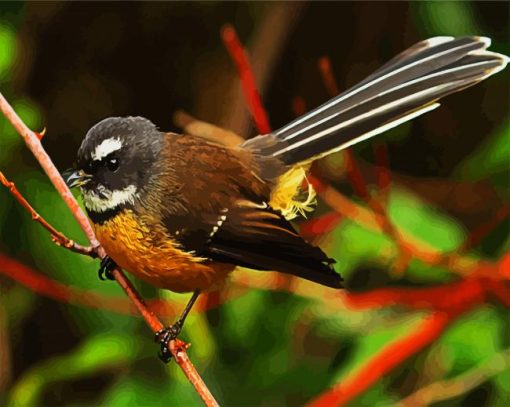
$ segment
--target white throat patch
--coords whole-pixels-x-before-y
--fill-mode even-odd
[[[95,149],[92,153],[91,156],[93,160],[98,161],[107,156],[113,152],[120,150],[122,147],[122,143],[119,138],[110,138],[102,141]]]
[[[127,203],[134,204],[135,199],[137,196],[137,189],[134,185],[130,185],[121,190],[109,191],[100,184],[97,189],[106,197],[99,196],[96,192],[82,189],[82,192],[85,206],[89,211],[101,213]]]

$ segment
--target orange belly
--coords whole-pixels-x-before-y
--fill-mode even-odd
[[[199,289],[204,290],[225,280],[229,272],[233,270],[235,266],[221,263],[211,263],[184,251],[180,250],[178,246],[162,228],[150,228],[146,226],[147,222],[137,221],[132,211],[124,209],[124,211],[100,225],[93,224],[97,238],[108,254],[119,266],[137,277],[155,286],[177,292],[187,292]]]

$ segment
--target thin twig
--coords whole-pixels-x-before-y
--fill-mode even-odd
[[[105,310],[126,315],[139,315],[132,303],[125,296],[112,296],[64,284],[54,280],[34,269],[0,252],[0,273],[39,295],[64,303],[77,305],[91,308]],[[207,296],[201,296],[194,307],[192,312],[199,313],[212,309],[240,297],[248,292],[248,287],[244,285],[234,285],[219,297],[219,291],[214,291]],[[148,300],[148,308],[165,317],[174,318],[180,314],[180,306],[186,305],[179,302],[160,299]]]
[[[387,307],[397,305],[404,306],[410,309],[423,309],[442,310],[447,311],[469,302],[483,303],[487,297],[486,293],[487,285],[483,278],[466,278],[452,283],[448,283],[430,287],[422,287],[418,288],[408,287],[385,287],[359,293],[353,292],[346,293],[345,298],[347,305],[353,309],[371,309]]]
[[[402,362],[418,352],[431,343],[441,335],[449,324],[461,314],[471,307],[469,304],[465,309],[447,312],[436,311],[427,316],[410,334],[405,335],[386,345],[378,352],[357,372],[318,397],[307,406],[312,407],[340,406],[345,405],[387,374]]]
[[[69,208],[90,242],[92,247],[100,246],[92,230],[90,223],[63,179],[49,156],[44,149],[38,136],[24,124],[24,123],[1,93],[0,94],[0,109],[6,117],[23,139],[28,147],[31,151]]]
[[[250,45],[246,47],[246,52],[249,56],[251,61],[251,71],[256,79],[257,91],[262,95],[270,80],[275,67],[279,59],[283,54],[284,48],[292,33],[295,25],[305,7],[305,2],[269,2],[263,9],[263,14],[250,34]],[[221,110],[218,120],[213,121],[220,124],[225,128],[230,129],[245,137],[251,133],[251,123],[250,116],[254,112],[247,112],[245,105],[249,107],[242,87],[238,80],[240,75],[236,75],[235,80],[230,79],[222,84],[220,77],[221,86],[218,90],[218,82],[214,87],[212,92],[202,92],[198,106],[207,107],[207,112],[210,117],[211,103],[216,103],[218,96],[221,95],[223,101],[222,105],[229,108]],[[230,78],[229,70],[225,69],[224,75]],[[215,74],[215,83],[217,79]]]
[[[306,103],[304,99],[300,96],[295,96],[292,101],[292,111],[295,117],[298,117],[306,113],[307,109]]]
[[[97,247],[97,252],[100,258],[104,258],[106,253],[97,240],[87,218],[69,189],[49,156],[44,149],[37,134],[28,128],[1,93],[0,94],[0,109],[8,120],[18,132],[34,155],[69,208],[93,247]],[[151,310],[147,308],[144,301],[120,269],[116,268],[112,273],[115,279],[133,303],[137,309],[154,332],[161,330],[163,325]],[[200,381],[191,382],[197,392],[204,401],[214,399],[208,388]],[[190,360],[185,358],[186,365],[178,364],[187,376],[189,371],[196,371]],[[173,341],[170,341],[169,346],[170,351],[172,351]],[[185,352],[181,347],[180,352]],[[177,354],[173,356],[177,359]]]
[[[195,388],[207,388],[201,377],[194,368],[187,355],[186,350],[189,346],[189,345],[177,339],[177,340],[170,342],[170,349],[176,361],[179,365],[189,380]],[[199,393],[202,399],[207,406],[220,406],[210,393]]]
[[[375,169],[378,188],[378,198],[382,205],[386,208],[388,202],[391,179],[391,173],[389,169],[389,157],[387,144],[383,141],[375,141],[373,144],[373,148],[375,159]]]
[[[348,177],[353,188],[358,196],[366,201],[373,210],[380,215],[377,219],[383,232],[393,239],[397,245],[399,250],[399,254],[393,264],[393,268],[396,273],[400,274],[406,269],[409,262],[412,258],[412,252],[403,244],[399,231],[393,224],[386,210],[386,206],[390,182],[388,155],[387,149],[384,143],[380,142],[375,144],[374,150],[376,161],[376,175],[379,189],[377,198],[375,199],[369,196],[367,185],[352,151],[350,148],[344,150],[344,163]],[[321,57],[318,62],[318,67],[323,80],[324,86],[330,97],[334,97],[340,92],[332,68],[330,59],[327,57]]]
[[[5,255],[0,253],[0,274],[1,274],[13,280],[37,294],[65,303],[78,305],[110,311],[123,314],[130,314],[135,315],[135,311],[131,303],[127,298],[118,296],[108,296],[95,292],[83,290],[77,287],[69,286],[53,280],[22,263]],[[177,309],[167,302],[160,300],[155,300],[150,303],[151,309],[157,309],[163,311],[165,315],[174,316],[178,314]]]
[[[506,204],[496,211],[493,217],[486,222],[472,230],[466,238],[464,242],[456,249],[453,252],[458,254],[467,252],[477,245],[498,226],[510,217],[510,204]]]
[[[323,80],[324,87],[330,97],[338,96],[339,92],[339,88],[337,82],[333,73],[330,58],[326,56],[319,58],[317,64]]]
[[[355,192],[358,196],[366,201],[369,201],[369,196],[365,180],[364,180],[351,148],[347,148],[343,150],[344,167],[350,182]],[[329,57],[323,57],[318,60],[318,68],[321,74],[324,86],[329,96],[333,97],[337,96],[339,92],[339,88],[333,72],[331,62]]]
[[[244,140],[242,137],[235,133],[212,124],[197,119],[182,110],[178,110],[174,114],[173,118],[174,124],[182,129],[187,134],[203,138],[221,145],[233,147],[243,144]]]
[[[266,134],[272,132],[267,113],[262,103],[261,97],[256,84],[255,76],[246,51],[241,43],[233,26],[228,24],[223,27],[221,34],[224,43],[230,56],[237,68],[245,98],[247,104],[258,131],[262,134]],[[277,277],[277,286],[288,287],[292,286],[292,276],[280,274]]]
[[[510,348],[504,351],[496,354],[485,362],[478,366],[456,377],[432,383],[418,390],[395,405],[399,407],[410,407],[427,406],[465,394],[483,383],[492,377],[510,368]]]
[[[95,249],[90,246],[86,247],[81,245],[66,237],[65,235],[58,231],[50,224],[38,213],[35,210],[25,198],[21,194],[13,182],[7,180],[3,173],[0,170],[0,183],[4,185],[19,203],[24,208],[29,212],[33,220],[39,223],[50,233],[55,244],[62,246],[74,252],[92,257],[97,257]]]
[[[369,200],[369,205],[375,213],[379,215],[376,219],[377,219],[383,232],[394,241],[398,249],[398,254],[393,263],[393,272],[397,275],[401,275],[406,270],[409,263],[413,257],[413,252],[409,246],[405,244],[402,234],[390,218],[387,208],[381,200],[380,201],[380,195],[378,198]]]
[[[223,27],[221,32],[221,36],[228,51],[237,68],[246,101],[255,123],[258,130],[261,134],[265,134],[271,131],[267,114],[262,104],[261,98],[257,88],[254,75],[249,63],[247,54],[240,42],[233,26],[228,24]]]
[[[437,249],[408,232],[398,229],[401,239],[401,244],[412,253],[414,258],[418,259],[427,264],[436,266],[443,265],[458,274],[464,276],[469,275],[487,266],[487,272],[494,272],[494,266],[482,260],[476,259],[454,253],[446,254],[441,252]],[[314,186],[320,196],[331,208],[347,218],[371,230],[385,232],[381,226],[385,221],[381,215],[367,208],[356,203],[348,198],[331,186],[322,183],[318,184],[319,180],[314,179]]]

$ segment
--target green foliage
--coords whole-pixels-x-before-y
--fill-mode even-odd
[[[404,336],[415,328],[422,320],[422,316],[411,314],[403,317],[398,317],[389,319],[384,323],[379,324],[372,329],[366,331],[362,337],[357,342],[356,350],[351,354],[351,359],[346,362],[335,376],[331,378],[332,383],[349,380],[349,377],[354,376],[358,373],[359,369],[365,366],[368,361],[373,357],[374,349],[382,350],[387,344],[394,341],[399,338]]]
[[[59,381],[78,379],[96,374],[101,371],[115,369],[134,359],[138,351],[136,341],[128,335],[101,335],[97,336],[91,336],[80,346],[68,354],[51,358],[34,366],[19,379],[11,392],[8,406],[31,406],[38,405],[43,392],[47,386]]]
[[[182,338],[193,343],[188,352],[211,391],[224,406],[264,406],[302,405],[335,384],[353,378],[374,356],[392,342],[413,332],[426,314],[397,307],[360,310],[331,306],[334,296],[312,300],[288,293],[254,290],[209,312],[189,316]],[[0,277],[0,305],[5,311],[11,348],[13,380],[10,386],[0,390],[0,404],[6,400],[8,406],[42,406],[59,404],[73,406],[105,405],[110,406],[166,405],[199,406],[201,402],[175,363],[164,366],[156,358],[158,347],[152,340],[152,334],[139,317],[56,302],[38,296],[10,280]],[[508,310],[486,305],[463,315],[434,344],[406,362],[352,402],[352,406],[390,406],[430,381],[458,378],[490,361],[497,360],[499,354],[510,347]],[[445,267],[433,266],[413,258],[403,275],[391,274],[391,266],[399,254],[399,248],[387,235],[365,228],[353,220],[343,219],[336,228],[320,240],[321,247],[338,262],[334,267],[346,277],[348,285],[358,278],[362,269],[369,269],[369,277],[354,288],[365,291],[386,286],[421,286],[439,284],[456,279]],[[108,296],[123,296],[121,289],[113,282],[100,282],[97,277],[98,261],[74,254],[54,245],[46,232],[18,207],[6,190],[0,188],[0,250],[58,282]],[[0,168],[39,212],[73,240],[86,244],[82,231],[10,125],[0,114]],[[389,214],[395,225],[413,238],[442,252],[454,249],[468,236],[462,212],[441,208],[408,184],[407,189],[396,185],[390,193]],[[464,182],[485,181],[508,197],[509,124],[501,120],[487,138],[460,159],[451,174]],[[410,2],[412,20],[406,23],[422,36],[478,34],[492,35],[497,29],[484,25],[475,5],[468,2],[436,2]],[[44,106],[48,111],[43,117],[36,96],[18,94],[9,88],[19,54],[18,31],[10,22],[25,19],[23,7],[11,3],[0,16],[0,79],[1,89],[30,128],[41,130],[51,110],[60,104]],[[487,406],[502,407],[510,404],[510,370],[503,365],[498,373],[483,382],[492,388]],[[90,79],[98,72],[75,75],[76,64],[66,81],[84,85],[84,95],[95,86],[124,86],[119,78],[102,77],[100,85]],[[405,125],[394,129],[387,138],[396,149],[391,158],[396,160],[418,126]],[[238,19],[243,22],[242,33],[258,28],[258,20],[266,11],[253,2]],[[204,7],[214,24],[224,20],[223,12],[234,5],[194,3],[186,17]],[[482,253],[469,254],[473,257],[498,257],[506,244],[486,239]],[[146,298],[161,297],[171,302],[184,296],[152,289],[140,282],[135,282]],[[77,98],[71,100],[76,110],[87,110],[86,125],[90,124],[93,108]],[[328,159],[332,172],[344,171],[341,155]],[[69,140],[57,133],[52,140],[42,139],[50,149]],[[132,82],[123,92],[136,100],[142,78],[136,87]],[[63,155],[70,155],[67,149],[78,144],[81,135],[74,134]],[[425,120],[420,122],[425,138],[433,132]],[[370,24],[361,19],[357,30],[366,34]],[[39,29],[52,18],[49,11],[35,27]],[[61,121],[71,129],[77,119],[73,116]],[[372,159],[369,142],[362,148],[367,160]],[[446,405],[462,405],[464,395]],[[115,111],[116,98],[104,103]],[[458,131],[467,131],[459,115]],[[46,58],[45,50],[38,50],[37,58]],[[400,384],[402,372],[406,373],[406,384]],[[188,67],[184,67],[181,77],[188,77]],[[34,94],[45,93],[36,84]],[[341,53],[343,58],[349,51],[348,46]],[[110,12],[116,19],[121,11]],[[51,11],[58,15],[60,5]],[[50,93],[62,90],[52,86]],[[404,173],[402,177],[422,175]],[[420,151],[407,159],[419,157]],[[54,68],[65,72],[67,67]],[[499,82],[508,87],[508,80]]]
[[[474,367],[494,356],[494,354],[503,350],[500,339],[503,332],[504,326],[496,311],[490,308],[486,308],[477,310],[468,316],[461,319],[456,323],[447,331],[438,345],[441,349],[445,362],[449,367],[449,375],[455,376]]]
[[[459,166],[456,170],[456,175],[460,178],[473,181],[476,181],[490,178],[495,181],[499,180],[499,184],[504,187],[508,187],[508,179],[510,168],[509,164],[510,156],[510,124],[506,123],[486,142],[473,154],[466,158]]]
[[[0,24],[0,48],[2,51],[0,54],[0,83],[8,78],[16,55],[16,35],[14,31],[10,26],[4,22]]]
[[[417,11],[417,16],[423,24],[418,25],[420,28],[432,35],[451,35],[455,36],[468,35],[473,35],[478,34],[478,30],[471,4],[465,1],[426,1],[424,2],[418,2],[412,5]]]
[[[442,213],[439,208],[432,207],[407,190],[394,188],[391,193],[388,210],[390,218],[399,229],[429,246],[445,252],[455,249],[463,240],[465,232],[460,226],[448,216]],[[393,240],[384,234],[367,229],[353,221],[345,220],[324,241],[323,247],[327,248],[332,257],[343,259],[335,266],[341,274],[349,276],[351,272],[358,267],[378,265],[386,266],[399,254],[398,247]],[[443,267],[431,267],[418,261],[412,261],[406,275],[410,280],[436,282],[445,281],[450,274]]]
[[[456,222],[441,212],[439,208],[435,208],[424,202],[418,197],[408,191],[394,188],[392,192],[389,207],[389,211],[390,217],[396,226],[407,232],[413,236],[435,248],[446,252],[454,249],[461,243],[464,237],[464,232]]]

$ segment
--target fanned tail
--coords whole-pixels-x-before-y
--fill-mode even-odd
[[[445,96],[474,85],[501,70],[507,65],[508,57],[485,50],[490,44],[490,39],[483,37],[435,37],[417,44],[395,57],[353,88],[337,96],[310,112],[268,135],[258,136],[244,143],[243,147],[254,150],[262,157],[274,158],[288,166],[309,161],[342,149],[381,133],[439,106],[437,100]]]

